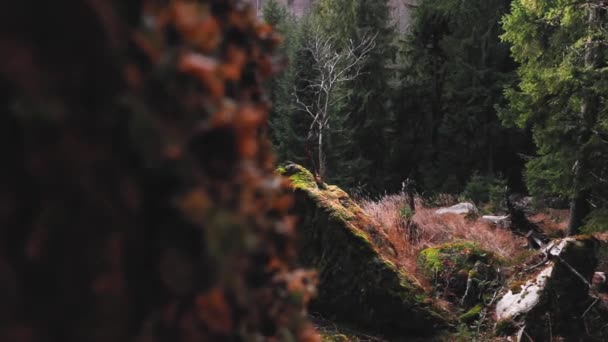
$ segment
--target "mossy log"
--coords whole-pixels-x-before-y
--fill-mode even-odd
[[[395,266],[385,255],[389,255],[391,248],[377,223],[364,213],[358,205],[343,191],[337,187],[318,182],[309,171],[298,165],[291,164],[279,169],[280,173],[289,177],[296,194],[296,202],[295,211],[300,220],[298,225],[300,241],[299,248],[301,261],[307,266],[317,268],[319,275],[318,298],[314,301],[312,309],[322,314],[390,335],[407,336],[426,335],[435,333],[446,324],[445,313],[434,307],[431,301],[413,278]]]

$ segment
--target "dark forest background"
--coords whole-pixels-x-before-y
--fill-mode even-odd
[[[524,1],[492,0],[457,1],[453,0],[420,1],[414,9],[408,30],[397,29],[391,19],[391,6],[387,0],[337,1],[317,0],[307,15],[295,17],[279,2],[271,0],[264,4],[263,17],[285,36],[283,51],[291,62],[286,72],[269,84],[274,105],[270,121],[272,140],[280,161],[294,161],[316,171],[328,182],[337,184],[356,194],[372,197],[401,190],[406,179],[415,182],[417,191],[429,199],[442,193],[458,195],[479,202],[502,197],[505,191],[532,195],[538,204],[573,209],[574,226],[581,227],[590,218],[596,228],[602,220],[606,186],[604,160],[606,154],[604,85],[606,54],[604,19],[601,11],[590,17],[594,5],[541,1],[533,5]],[[364,43],[373,36],[373,48],[367,54],[355,50],[353,55],[360,57],[357,67],[348,70],[354,77],[336,85],[328,96],[320,87],[327,60],[314,56],[318,41],[330,41],[332,54],[347,55],[351,48]],[[330,97],[327,114],[328,125],[321,130],[302,104],[313,110],[318,109],[315,103]],[[323,144],[317,142],[319,134],[323,135]],[[341,67],[348,66],[346,56]],[[318,158],[320,148],[325,159]]]

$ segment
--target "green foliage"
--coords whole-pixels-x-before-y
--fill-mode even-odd
[[[463,194],[464,197],[476,203],[476,204],[487,203],[489,200],[489,188],[490,182],[488,177],[481,176],[475,173],[465,187]]]
[[[392,142],[392,124],[391,93],[387,91],[391,72],[388,67],[396,52],[393,43],[395,39],[395,32],[389,17],[390,9],[387,0],[321,0],[316,3],[314,21],[323,32],[336,38],[340,45],[344,46],[348,40],[353,40],[355,44],[367,36],[375,36],[375,47],[363,63],[362,74],[353,81],[345,84],[339,91],[342,100],[334,104],[332,110],[335,123],[332,129],[330,150],[328,156],[332,164],[331,168],[330,180],[350,189],[356,187],[367,193],[378,193],[386,190],[390,146]]]
[[[292,18],[274,1],[267,1],[264,14],[267,21],[276,24],[286,37],[286,54],[291,62],[289,68],[271,88],[275,105],[270,119],[272,139],[280,161],[291,160],[316,170],[313,160],[316,146],[305,139],[312,121],[310,116],[295,107],[294,89],[302,102],[307,103],[311,95],[308,80],[315,79],[315,62],[306,47],[314,29],[336,41],[338,54],[350,40],[356,42],[371,34],[376,36],[376,45],[363,64],[362,74],[353,81],[341,85],[335,91],[335,101],[330,106],[331,121],[326,140],[328,181],[372,195],[393,190],[408,176],[417,180],[422,190],[427,193],[442,192],[461,193],[473,171],[485,174],[502,173],[511,185],[521,188],[521,173],[523,162],[516,152],[526,152],[528,135],[515,129],[502,127],[496,115],[496,104],[503,104],[503,87],[514,78],[515,65],[509,55],[508,46],[497,37],[503,32],[497,22],[508,9],[509,0],[479,0],[463,2],[450,0],[422,1],[417,9],[411,31],[401,43],[390,20],[390,8],[387,0],[318,0],[310,15],[300,20]]]
[[[559,196],[576,199],[577,208],[587,206],[590,201],[597,207],[602,205],[597,198],[605,198],[606,190],[605,179],[608,148],[605,138],[608,133],[605,124],[607,117],[606,95],[608,88],[606,73],[607,52],[605,42],[608,37],[603,26],[606,14],[604,10],[594,6],[582,6],[572,2],[541,0],[533,1],[517,0],[512,3],[511,13],[504,17],[502,24],[505,31],[501,38],[512,45],[511,52],[516,61],[520,63],[517,82],[506,90],[508,105],[500,109],[500,116],[507,125],[532,128],[539,155],[527,162],[526,179],[532,193],[542,196]],[[586,210],[577,210],[575,216],[584,216]]]
[[[482,176],[478,174],[474,174],[466,185],[464,190],[462,196],[478,205],[485,204],[489,204],[492,211],[504,208],[505,204],[506,181],[500,177]]]
[[[589,234],[593,233],[608,232],[608,209],[604,208],[597,210],[593,211],[586,219],[585,226],[581,229],[582,233]]]
[[[380,193],[386,190],[389,181],[390,153],[391,147],[395,142],[396,132],[394,128],[394,95],[390,90],[389,82],[393,73],[390,67],[397,52],[395,44],[396,36],[395,29],[391,23],[388,0],[364,0],[359,2],[355,35],[354,39],[360,39],[363,34],[376,34],[376,46],[364,63],[361,77],[357,78],[350,87],[345,111],[350,113],[348,123],[353,130],[353,139],[358,145],[351,144],[350,149],[356,158],[365,162],[369,166],[360,175],[360,181],[367,185],[367,191],[374,193]]]
[[[385,191],[390,144],[391,116],[389,105],[391,93],[386,91],[390,77],[388,66],[396,51],[393,46],[394,30],[390,23],[388,0],[321,0],[315,3],[314,9],[309,16],[298,20],[290,17],[276,1],[266,2],[264,16],[268,22],[276,25],[285,36],[286,53],[291,63],[287,71],[270,85],[274,107],[270,117],[271,137],[280,161],[290,160],[315,169],[312,156],[316,154],[316,145],[306,139],[312,118],[296,106],[294,91],[303,103],[309,103],[313,94],[309,81],[318,77],[316,62],[306,47],[310,46],[313,32],[320,33],[323,37],[332,39],[336,44],[338,54],[352,40],[355,46],[366,37],[375,36],[375,47],[363,63],[361,73],[355,80],[341,84],[333,91],[330,107],[330,125],[325,137],[328,171],[327,180],[349,189],[356,188],[365,193]]]
[[[465,241],[456,241],[454,242],[428,248],[421,251],[418,259],[418,263],[422,271],[432,277],[436,275],[444,275],[450,273],[456,273],[463,270],[470,271],[476,261],[480,260],[490,262],[497,261],[496,256],[492,253],[483,249],[473,242]]]
[[[315,24],[319,27],[321,31],[334,35],[338,40],[345,44],[347,39],[353,38],[353,34],[357,28],[357,17],[360,3],[364,1],[358,0],[318,0],[315,4],[313,16]]]
[[[275,24],[284,38],[283,49],[284,57],[290,62],[285,70],[278,76],[268,83],[268,87],[273,106],[269,116],[270,137],[280,161],[292,161],[312,168],[308,155],[305,137],[311,120],[307,115],[303,115],[295,108],[293,92],[295,88],[305,89],[307,85],[305,80],[313,78],[311,66],[313,62],[309,52],[302,48],[310,40],[311,28],[308,20],[298,21],[287,13],[284,7],[275,1],[267,1],[264,11],[264,19]],[[305,91],[300,91],[298,95],[305,100],[309,97]]]
[[[506,204],[505,199],[507,194],[507,190],[506,181],[501,179],[495,178],[491,184],[489,190],[489,198],[490,210],[494,212],[506,209]]]
[[[289,15],[287,9],[276,0],[267,0],[264,5],[263,12],[263,18],[265,22],[273,26],[279,33],[284,33],[286,22],[286,20]]]
[[[414,217],[415,213],[410,207],[406,205],[399,208],[399,217],[403,220],[410,220]]]
[[[399,136],[393,146],[393,169],[400,175],[412,173],[426,191],[435,192],[461,193],[471,174],[476,171],[483,174],[502,173],[517,187],[523,163],[517,153],[526,150],[527,134],[502,127],[496,113],[495,105],[504,102],[503,87],[515,77],[515,65],[509,55],[508,46],[499,40],[500,29],[499,20],[508,11],[510,0],[481,0],[465,1],[443,0],[423,0],[416,10],[411,32],[402,44],[402,52],[399,60],[401,77],[395,81],[399,94],[397,125]]]
[[[540,200],[556,197],[570,197],[569,189],[571,189],[573,176],[571,167],[574,163],[573,154],[555,153],[551,153],[535,157],[526,164],[525,175],[526,180],[530,194]]]
[[[463,323],[472,323],[479,318],[483,307],[480,303],[463,314],[459,316],[459,321]]]

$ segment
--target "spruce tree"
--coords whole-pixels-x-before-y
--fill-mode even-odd
[[[499,20],[508,10],[509,0],[476,0],[463,2],[450,0],[426,0],[421,2],[416,11],[411,31],[403,45],[400,59],[401,73],[399,84],[401,99],[398,108],[397,125],[400,135],[393,151],[393,169],[399,172],[396,177],[410,174],[421,181],[421,187],[428,191],[459,192],[475,172],[490,176],[507,173],[512,183],[517,183],[518,174],[523,163],[517,155],[525,146],[525,134],[501,127],[494,105],[503,101],[503,88],[514,76],[515,64],[509,56],[508,46],[499,39],[501,31]]]
[[[606,165],[608,153],[606,139],[608,132],[606,124],[606,95],[608,88],[606,81],[607,36],[605,31],[606,9],[598,2],[583,3],[568,1],[554,1],[542,0],[530,1],[517,0],[513,3],[511,13],[504,18],[503,25],[506,33],[501,37],[512,45],[512,55],[521,65],[518,70],[519,83],[507,91],[510,105],[501,112],[506,123],[532,127],[539,154],[527,164],[527,179],[531,191],[538,196],[557,195],[571,200],[571,216],[569,226],[569,235],[578,233],[593,204],[597,208],[605,207],[604,202]]]
[[[339,90],[344,100],[336,104],[333,109],[336,119],[335,125],[331,135],[330,158],[334,172],[332,176],[336,182],[347,188],[358,186],[369,192],[383,192],[386,178],[391,122],[389,82],[390,78],[388,67],[396,52],[394,46],[395,34],[390,17],[390,9],[387,0],[319,0],[315,10],[317,24],[326,34],[334,36],[343,47],[351,41],[357,43],[370,36],[375,36],[375,47],[364,61],[361,76]]]
[[[374,193],[381,193],[388,187],[388,173],[389,151],[395,137],[393,126],[393,109],[389,81],[391,77],[389,68],[397,52],[395,44],[396,33],[390,17],[390,8],[387,0],[360,0],[357,14],[357,29],[353,39],[360,39],[361,35],[371,32],[377,35],[376,46],[365,63],[362,76],[355,81],[350,88],[350,95],[348,101],[349,123],[354,130],[353,139],[358,142],[357,148],[353,150],[357,160],[365,161],[366,171],[361,173],[361,182],[368,185],[365,190]]]
[[[293,101],[293,94],[298,78],[302,77],[302,72],[310,67],[311,62],[306,56],[306,51],[302,51],[302,43],[307,39],[309,28],[306,20],[299,22],[288,12],[287,8],[276,0],[268,0],[264,6],[263,17],[265,22],[272,25],[283,37],[282,47],[283,57],[288,64],[279,75],[267,82],[267,87],[272,104],[272,108],[269,114],[270,137],[277,155],[280,162],[288,160],[299,163],[308,167],[312,167],[305,157],[304,136],[306,131],[305,122],[298,120],[296,111]]]

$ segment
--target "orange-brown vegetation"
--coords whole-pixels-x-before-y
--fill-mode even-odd
[[[482,220],[453,214],[435,215],[436,208],[430,208],[425,206],[420,198],[416,199],[416,210],[412,220],[415,225],[414,231],[407,228],[407,219],[402,212],[407,205],[406,195],[399,194],[386,196],[376,201],[372,200],[361,200],[361,206],[366,212],[380,223],[394,246],[399,256],[398,263],[409,271],[415,272],[417,256],[421,250],[429,247],[456,240],[465,240],[473,242],[485,249],[493,252],[502,257],[511,258],[526,251],[526,241],[522,238],[514,236],[509,230],[496,227]]]
[[[397,257],[389,238],[374,220],[370,217],[339,187],[316,182],[315,178],[307,169],[295,164],[289,164],[279,168],[279,173],[288,176],[295,192],[296,202],[294,212],[300,220],[298,228],[300,242],[299,257],[304,266],[317,268],[319,280],[319,294],[311,308],[314,312],[389,336],[430,336],[445,328],[450,317],[449,312],[442,310],[429,301],[424,291],[409,273],[396,267]]]
[[[544,232],[548,236],[554,238],[564,237],[567,228],[567,224],[569,217],[569,210],[551,209],[550,208],[535,214],[530,217],[530,221],[538,225]]]

